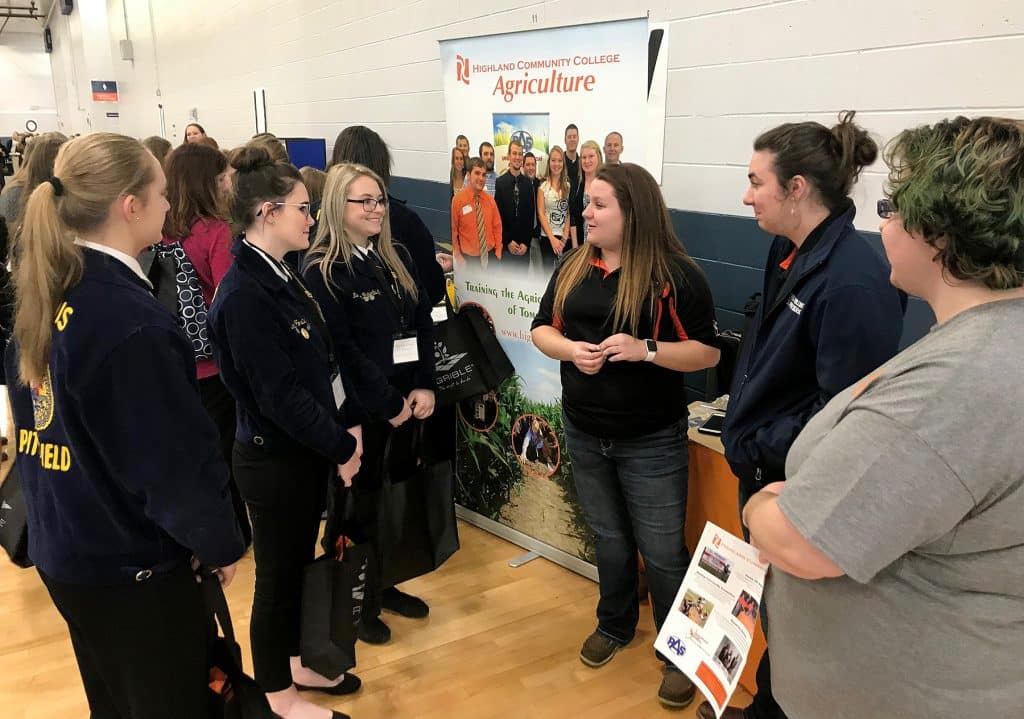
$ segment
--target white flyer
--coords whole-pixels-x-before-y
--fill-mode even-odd
[[[736,688],[748,657],[757,623],[768,565],[759,561],[759,550],[708,521],[705,527],[673,606],[655,642],[655,647],[695,683],[720,718]]]

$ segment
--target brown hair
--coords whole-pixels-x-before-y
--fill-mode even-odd
[[[17,218],[14,224],[16,238],[23,220],[28,198],[36,187],[54,174],[54,164],[59,150],[68,140],[67,136],[58,132],[48,132],[33,138],[30,144],[32,151],[26,163],[26,170],[23,190],[19,200]]]
[[[333,148],[331,165],[346,163],[356,163],[373,171],[384,182],[385,192],[391,183],[391,175],[392,159],[387,145],[377,132],[365,126],[356,125],[345,128],[337,137]]]
[[[302,183],[302,178],[297,169],[288,162],[275,161],[266,147],[258,143],[248,145],[235,151],[230,165],[238,171],[234,177],[234,191],[231,212],[235,233],[243,232],[255,222],[257,206],[264,202],[280,202],[291,192],[296,183]]]
[[[454,192],[461,190],[464,184],[465,178],[468,173],[468,165],[469,159],[466,154],[461,151],[458,147],[453,147],[451,153],[450,180],[450,184]],[[460,174],[455,165],[455,157],[456,153],[460,154],[463,158],[463,168]]]
[[[386,202],[386,189],[381,178],[368,168],[361,165],[345,163],[332,166],[328,171],[317,234],[306,256],[309,266],[318,266],[325,283],[332,295],[331,269],[335,262],[342,261],[352,273],[352,243],[345,228],[343,220],[348,203],[348,189],[358,177],[370,177],[377,183]],[[418,290],[414,280],[396,251],[391,235],[389,205],[385,205],[385,211],[380,232],[375,241],[375,248],[385,264],[394,274],[406,294],[414,299],[418,299]]]
[[[227,160],[221,152],[199,142],[179,146],[167,158],[164,169],[167,181],[167,196],[170,208],[165,218],[163,233],[167,238],[181,239],[188,236],[194,223],[200,219],[226,219],[218,191],[218,176],[227,169]]]
[[[326,173],[316,168],[309,166],[304,166],[299,171],[300,175],[309,195],[310,203],[315,203],[321,200],[323,195],[326,179]]]
[[[271,133],[259,133],[251,138],[245,147],[262,147],[270,156],[274,161],[279,162],[290,163],[290,159],[284,145],[276,136]]]
[[[163,165],[169,152],[172,150],[172,144],[167,140],[160,136],[149,136],[141,142],[156,158],[159,162]]]
[[[565,152],[560,146],[554,145],[550,150],[548,156],[548,172],[545,179],[548,183],[559,195],[560,199],[565,199],[569,189],[569,183],[566,165],[565,164]],[[557,151],[562,157],[562,169],[557,177],[552,177],[550,162],[551,158]],[[558,182],[552,182],[553,179]]]
[[[16,298],[14,334],[19,350],[19,376],[23,383],[40,383],[47,373],[54,319],[58,305],[68,290],[81,279],[84,261],[80,248],[74,244],[74,235],[94,232],[107,220],[112,202],[127,195],[140,195],[155,179],[152,156],[137,140],[111,133],[94,133],[66,142],[58,153],[53,172],[62,190],[58,196],[52,182],[42,182],[30,195],[25,212],[25,223],[19,260],[14,271]]]
[[[773,169],[781,187],[788,192],[788,183],[795,175],[803,176],[820,196],[822,204],[830,211],[838,210],[846,201],[862,169],[874,162],[878,155],[878,146],[866,131],[853,122],[855,111],[845,111],[839,115],[839,122],[830,129],[817,122],[787,123],[766,131],[757,137],[753,147],[755,151],[768,151],[774,154]]]
[[[636,337],[645,305],[652,311],[659,296],[667,285],[675,292],[674,271],[681,265],[696,266],[675,234],[658,184],[644,168],[632,162],[618,165],[601,165],[595,178],[608,183],[613,189],[623,217],[620,280],[611,316],[616,331],[624,331]],[[556,316],[562,316],[567,298],[591,270],[591,261],[600,258],[600,249],[588,243],[567,256],[556,281],[554,310]]]

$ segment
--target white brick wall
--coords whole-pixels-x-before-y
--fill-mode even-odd
[[[747,215],[741,203],[752,139],[761,131],[782,122],[807,119],[831,123],[840,109],[855,108],[862,123],[884,140],[902,128],[957,114],[994,113],[1024,117],[1024,101],[1016,74],[1024,62],[1024,4],[1017,0],[932,0],[679,0],[643,3],[603,0],[384,0],[371,3],[319,0],[125,0],[128,31],[135,46],[135,64],[113,60],[121,91],[121,130],[140,137],[159,132],[157,101],[165,106],[168,134],[179,141],[191,108],[197,108],[200,121],[223,146],[237,145],[252,134],[251,89],[266,88],[270,130],[278,134],[325,137],[329,150],[338,131],[351,123],[367,124],[382,134],[394,150],[396,175],[444,180],[448,163],[437,43],[438,39],[650,14],[653,22],[671,22],[664,178],[664,190],[670,206],[681,209]],[[877,226],[871,209],[884,180],[880,163],[865,174],[856,192],[863,229]],[[113,49],[125,33],[120,0],[106,2]],[[101,0],[82,0],[76,12],[104,6]]]
[[[42,33],[13,33],[9,30],[0,36],[0,135],[9,137],[14,130],[23,131],[27,120],[34,120],[41,131],[57,130],[56,107],[49,58],[44,51]]]

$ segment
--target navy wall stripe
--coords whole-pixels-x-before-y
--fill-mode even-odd
[[[742,310],[749,296],[762,289],[764,261],[772,238],[761,230],[753,218],[672,209],[670,213],[674,228],[684,245],[705,272],[715,301],[717,319],[721,329],[741,330],[743,323]],[[450,243],[450,191],[447,183],[394,176],[390,190],[395,197],[403,200],[420,215],[439,243]],[[934,317],[926,303],[916,298],[911,298],[906,311],[901,349],[923,336],[934,322]],[[704,376],[703,372],[687,375],[687,388],[691,398],[703,398]],[[871,245],[884,257],[880,235],[874,232],[861,232]]]

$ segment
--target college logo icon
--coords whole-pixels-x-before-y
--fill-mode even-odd
[[[668,639],[668,648],[679,657],[684,656],[687,650],[686,645],[678,637],[671,635]]]
[[[467,85],[469,85],[470,71],[469,58],[461,55],[456,55],[456,63],[457,81]]]
[[[524,149],[524,152],[530,152],[533,147],[533,139],[531,134],[525,130],[516,130],[511,136],[511,140],[519,142]]]
[[[46,376],[41,384],[31,386],[31,392],[34,414],[35,430],[42,431],[49,427],[53,419],[54,413],[54,401],[49,368],[47,368]]]
[[[435,342],[435,368],[437,372],[446,372],[454,368],[468,353],[464,353],[449,354],[448,349],[444,342]]]

